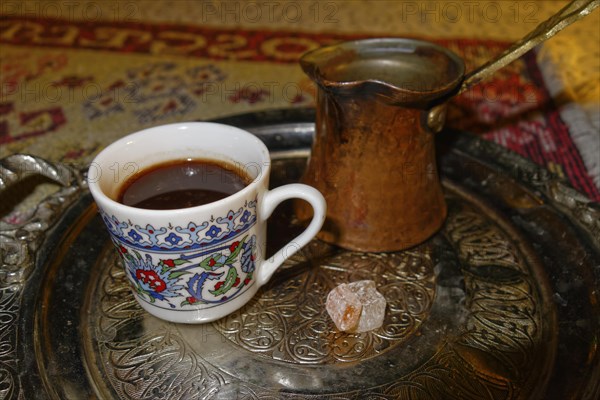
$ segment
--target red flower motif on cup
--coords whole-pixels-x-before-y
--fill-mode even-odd
[[[220,247],[216,247],[193,254],[183,254],[178,257],[153,259],[150,254],[143,254],[135,249],[128,248],[115,241],[118,250],[124,263],[134,291],[138,296],[151,303],[157,301],[166,302],[171,308],[175,308],[177,303],[182,307],[187,305],[210,304],[217,304],[225,302],[239,294],[246,287],[252,284],[255,265],[256,237],[252,235],[239,240],[235,240]]]
[[[159,293],[168,288],[166,284],[155,271],[149,270],[138,269],[135,273],[137,278],[144,283],[149,285],[155,292]]]

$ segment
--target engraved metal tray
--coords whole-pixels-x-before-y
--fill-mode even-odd
[[[81,170],[28,156],[12,156],[2,161],[2,186],[38,173],[62,184],[62,188],[42,202],[31,219],[19,227],[1,226],[2,267],[0,274],[0,398],[15,399],[113,399],[555,399],[578,398],[597,399],[600,394],[600,356],[598,352],[600,292],[600,208],[544,170],[506,150],[463,133],[448,131],[441,133],[438,154],[450,214],[442,230],[429,241],[410,250],[394,253],[362,253],[345,251],[315,240],[289,261],[247,306],[230,316],[208,325],[180,325],[163,322],[144,312],[135,302],[101,220],[87,191]],[[295,109],[248,114],[219,120],[249,129],[266,142],[274,158],[273,186],[298,180],[308,155],[314,129],[312,110]],[[388,302],[384,325],[375,331],[359,334],[338,333],[323,307],[326,295],[338,283],[372,278]],[[277,248],[297,232],[290,206],[283,204],[269,222],[270,249]]]

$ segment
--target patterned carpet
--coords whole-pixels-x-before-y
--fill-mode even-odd
[[[314,105],[315,88],[296,63],[302,53],[322,45],[340,41],[382,35],[375,29],[348,30],[349,21],[338,29],[317,29],[312,24],[303,29],[277,29],[278,24],[249,24],[242,21],[221,23],[172,22],[167,11],[164,18],[74,18],[43,12],[42,3],[28,11],[3,8],[0,23],[0,157],[23,151],[53,160],[84,165],[103,147],[117,138],[144,127],[178,121],[207,119],[270,108],[305,107]],[[595,201],[600,201],[600,161],[594,150],[600,137],[586,110],[597,114],[594,88],[586,92],[591,99],[584,108],[565,97],[565,86],[552,64],[553,55],[543,48],[528,54],[499,72],[491,79],[475,87],[452,101],[447,126],[469,131],[509,148],[569,180],[574,187]],[[472,28],[470,35],[426,37],[460,54],[469,71],[504,50],[513,39],[491,38],[476,34]],[[329,3],[331,17],[341,18],[346,11],[331,13],[334,2],[320,4],[320,22],[326,21]],[[139,12],[139,4],[132,2],[115,2],[125,15],[132,3]],[[24,216],[19,211],[7,219],[17,224]],[[420,37],[424,35],[406,33],[400,36]],[[368,3],[356,2],[357,11]]]

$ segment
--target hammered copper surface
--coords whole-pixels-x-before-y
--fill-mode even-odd
[[[319,128],[307,170],[301,181],[318,189],[324,196],[328,205],[327,218],[319,237],[324,240],[349,249],[372,251],[388,251],[408,248],[425,240],[439,229],[446,215],[446,207],[438,175],[435,157],[434,136],[422,123],[422,110],[403,108],[382,103],[372,103],[359,97],[339,99],[319,90],[317,120]],[[297,211],[300,219],[309,219],[313,211],[300,202]]]
[[[318,90],[315,140],[303,182],[318,189],[324,196],[328,205],[327,218],[318,238],[348,249],[366,251],[393,251],[405,249],[422,242],[438,230],[446,217],[446,207],[437,171],[433,127],[442,128],[446,108],[435,103],[458,86],[464,72],[463,62],[453,53],[432,43],[405,39],[369,39],[331,46],[313,51],[302,58],[301,65],[310,78],[318,84]],[[297,213],[300,219],[309,219],[312,211],[303,203],[298,202]],[[429,117],[433,108],[437,118]]]
[[[572,23],[586,16],[600,5],[599,0],[574,0],[497,57],[465,75],[463,61],[449,50],[428,42],[399,38],[374,38],[331,45],[306,53],[300,60],[303,71],[318,85],[316,129],[315,141],[307,169],[302,181],[321,190],[328,204],[327,219],[318,238],[348,249],[367,251],[393,251],[405,249],[420,243],[439,229],[446,215],[446,207],[437,175],[432,133],[440,132],[445,122],[445,103],[449,98],[486,78]],[[303,203],[297,203],[297,214],[302,219],[309,219],[312,211]]]
[[[448,143],[440,143],[441,167],[449,216],[440,232],[416,248],[392,253],[368,253],[349,251],[315,240],[294,257],[246,307],[224,319],[208,325],[192,326],[166,323],[145,313],[134,299],[86,188],[72,184],[45,201],[29,223],[18,230],[1,230],[2,251],[24,245],[22,253],[3,253],[2,279],[9,276],[5,267],[11,260],[29,272],[0,285],[2,344],[0,355],[0,395],[9,399],[84,398],[129,399],[498,399],[596,399],[600,393],[600,356],[597,348],[600,281],[600,208],[539,168],[495,145],[448,132]],[[372,278],[389,303],[382,328],[357,335],[337,332],[323,307],[328,290],[338,283]],[[297,116],[294,112],[256,118],[260,126],[249,127],[270,146],[277,144],[272,180],[275,185],[297,180],[303,168],[310,140],[313,124],[281,123]],[[289,203],[278,209],[270,224],[269,244],[275,249],[300,229],[293,217],[293,208]],[[284,151],[282,138],[293,144]]]

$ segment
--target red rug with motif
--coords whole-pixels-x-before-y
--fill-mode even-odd
[[[7,16],[0,18],[0,139],[2,156],[16,152],[27,152],[54,160],[85,163],[101,148],[120,136],[151,125],[187,120],[209,119],[249,111],[298,106],[306,107],[314,104],[314,88],[298,67],[298,59],[305,51],[330,43],[367,37],[363,35],[354,35],[239,29],[222,29],[188,25],[59,20]],[[473,132],[510,149],[570,181],[574,187],[596,201],[600,201],[600,193],[589,174],[569,130],[547,90],[534,53],[530,52],[486,81],[453,100],[449,115],[448,126]],[[489,40],[440,39],[435,41],[462,56],[469,70],[481,64],[506,48],[509,43]]]

